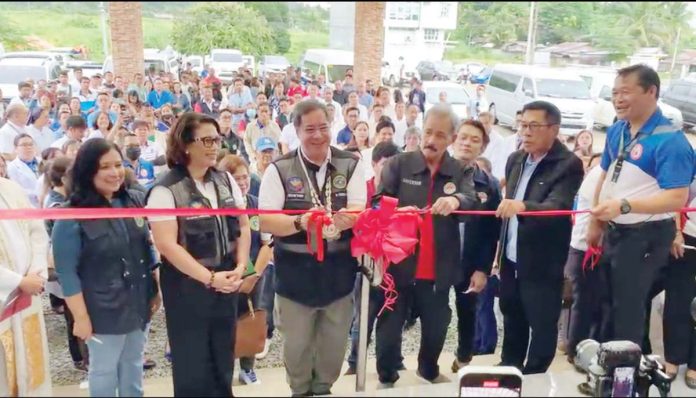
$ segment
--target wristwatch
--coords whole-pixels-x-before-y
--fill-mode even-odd
[[[302,217],[301,215],[297,215],[294,220],[293,223],[293,224],[295,228],[298,232],[303,230],[302,225]]]
[[[622,199],[620,203],[621,203],[620,210],[621,214],[623,215],[627,214],[631,212],[632,208],[630,204],[626,199]]]

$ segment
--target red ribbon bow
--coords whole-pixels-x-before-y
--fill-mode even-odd
[[[311,254],[315,254],[311,244],[311,240],[312,229],[313,227],[316,238],[317,249],[316,254],[318,262],[323,262],[324,258],[323,226],[332,224],[332,218],[327,213],[321,212],[313,212],[308,220],[307,237],[307,246],[308,250]]]
[[[361,213],[353,228],[354,236],[351,243],[351,250],[354,257],[366,255],[375,260],[377,265],[383,267],[383,282],[381,287],[385,292],[385,303],[379,314],[386,308],[392,310],[392,305],[396,302],[397,295],[393,278],[386,271],[389,265],[399,263],[414,253],[418,241],[418,232],[421,221],[418,212],[396,212],[398,199],[390,197],[382,196],[379,209],[369,209]]]
[[[598,264],[600,260],[603,253],[603,250],[601,246],[598,247],[590,246],[587,250],[583,259],[582,268],[584,273],[588,269],[592,271]]]

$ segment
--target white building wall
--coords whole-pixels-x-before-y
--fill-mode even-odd
[[[331,2],[330,12],[329,48],[342,50],[353,51],[354,44],[355,2]]]

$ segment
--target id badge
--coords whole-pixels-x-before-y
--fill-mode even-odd
[[[619,367],[614,370],[614,376],[612,388],[612,397],[632,397],[634,388],[634,380],[635,368],[631,367]]]

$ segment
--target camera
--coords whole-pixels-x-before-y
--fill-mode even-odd
[[[601,344],[593,340],[589,339],[578,343],[575,361],[576,366],[587,373],[587,381],[578,385],[578,390],[585,395],[596,397],[647,397],[651,386],[655,386],[663,398],[670,395],[672,379],[666,374],[658,356],[654,355],[643,356],[640,346],[630,341],[613,341]]]

